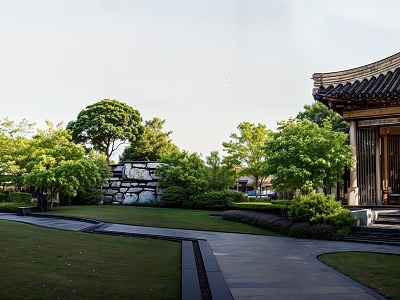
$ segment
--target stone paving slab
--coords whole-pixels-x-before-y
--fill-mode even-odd
[[[343,251],[358,251],[400,254],[400,247],[387,245],[296,239],[283,237],[211,232],[147,227],[112,224],[102,230],[106,233],[115,232],[141,234],[159,236],[183,237],[193,239],[203,239],[207,240],[229,287],[233,298],[239,300],[276,299],[341,299],[384,299],[383,297],[352,280],[318,261],[316,257],[321,254]],[[81,230],[94,224],[79,221],[74,225],[69,220],[43,220],[39,221],[37,217],[11,217],[7,214],[0,214],[0,219],[10,219],[42,226],[73,230]]]
[[[206,239],[211,247],[230,289],[234,299],[271,299],[270,297],[276,297],[284,299],[384,299],[383,297],[352,280],[318,261],[316,257],[321,254],[342,251],[357,251],[378,252],[400,254],[400,247],[384,245],[298,239],[283,237],[197,231],[146,227],[113,224],[105,230],[128,232],[133,231],[147,234],[175,236]]]
[[[57,229],[77,231],[83,230],[89,227],[93,226],[93,223],[84,221],[75,220],[59,218],[38,217],[30,216],[18,216],[14,214],[0,213],[0,219],[21,222],[43,227],[53,228]]]

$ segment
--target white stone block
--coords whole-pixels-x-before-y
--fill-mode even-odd
[[[156,169],[158,167],[159,163],[148,163],[147,166],[148,169]]]
[[[113,169],[113,171],[119,172],[123,171],[123,167],[125,166],[121,165],[117,165],[119,166],[115,166]]]
[[[154,192],[147,191],[143,191],[143,192],[139,194],[139,198],[138,202],[140,203],[144,203],[156,201],[156,196]]]
[[[123,204],[129,204],[136,203],[138,200],[138,195],[133,193],[127,193],[127,195],[126,193],[123,201]]]

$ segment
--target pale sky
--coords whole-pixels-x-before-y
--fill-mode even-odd
[[[87,106],[106,98],[121,100],[138,110],[145,121],[157,117],[166,119],[165,130],[173,130],[172,139],[180,148],[207,156],[213,149],[222,152],[222,142],[227,141],[240,122],[262,123],[275,131],[277,122],[296,116],[305,104],[312,104],[312,73],[336,71],[357,67],[377,61],[400,51],[400,1],[392,0],[329,1],[313,0],[86,0],[0,0],[0,95],[1,99],[0,118],[8,117],[16,121],[26,118],[44,130],[46,118],[54,123],[64,121],[65,125]]]

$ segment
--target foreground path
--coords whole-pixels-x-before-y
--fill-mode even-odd
[[[234,299],[240,300],[287,299],[385,299],[379,295],[319,262],[316,258],[319,254],[341,251],[358,251],[379,252],[400,254],[400,247],[394,246],[341,242],[307,240],[282,237],[198,231],[147,227],[113,224],[104,224],[95,232],[149,235],[152,236],[203,239],[207,240],[216,258]],[[81,220],[66,219],[31,216],[19,217],[13,214],[0,214],[0,219],[18,221],[46,227],[78,231],[94,227],[94,223]]]

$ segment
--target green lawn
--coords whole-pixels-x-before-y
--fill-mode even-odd
[[[222,214],[222,211],[209,211],[181,209],[158,208],[150,207],[126,206],[98,205],[92,206],[63,206],[57,207],[52,210],[47,212],[48,214],[83,217],[107,222],[125,224],[145,226],[173,228],[214,231],[243,233],[269,235],[276,235],[278,234],[261,228],[241,223],[223,220],[214,216],[210,216],[210,214]]]
[[[389,299],[396,300],[400,300],[400,255],[384,254],[380,253],[350,252],[338,252],[340,253],[327,254],[319,256],[319,260],[364,285],[369,287]]]
[[[0,264],[1,268],[0,277],[0,299],[175,299],[179,299],[181,292],[181,248],[180,243],[161,240],[100,235],[41,228],[11,221],[0,221]]]

